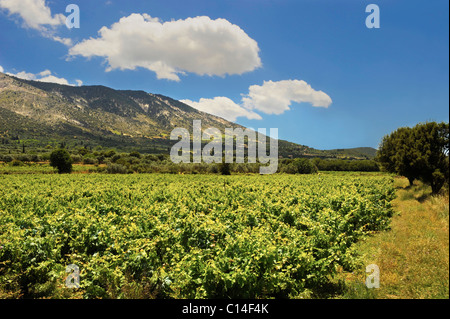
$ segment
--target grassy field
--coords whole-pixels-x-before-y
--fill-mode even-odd
[[[355,249],[361,256],[359,270],[352,273],[342,272],[336,277],[336,282],[342,290],[338,298],[413,299],[449,299],[449,205],[448,190],[446,195],[431,196],[431,188],[417,181],[411,188],[407,179],[397,177],[395,181],[397,197],[393,202],[396,213],[392,221],[391,230],[377,234],[366,239],[355,245]],[[380,268],[380,289],[367,289],[364,284],[366,276],[364,266],[375,263]]]

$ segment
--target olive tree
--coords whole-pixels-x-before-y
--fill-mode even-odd
[[[377,153],[376,159],[386,171],[398,174],[407,177],[411,185],[416,178],[431,186],[433,193],[438,193],[442,186],[449,180],[449,123],[444,123],[428,122],[426,123],[421,123],[412,128],[404,127],[400,128],[383,138]]]
[[[66,173],[71,173],[72,171],[72,159],[70,155],[67,150],[63,149],[57,149],[50,154],[50,164],[51,166],[56,168],[57,169],[59,174]]]

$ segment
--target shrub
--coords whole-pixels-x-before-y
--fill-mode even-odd
[[[50,159],[50,153],[46,153],[45,155],[44,153],[41,157],[42,160],[45,161],[49,161]]]
[[[6,163],[8,163],[14,160],[13,159],[10,155],[2,155],[4,156],[0,156],[0,160]]]
[[[50,154],[50,164],[51,166],[56,168],[57,169],[59,174],[66,173],[71,173],[72,171],[72,160],[69,153],[64,149],[57,149]]]
[[[72,161],[74,163],[81,163],[83,159],[80,155],[71,155]]]
[[[228,163],[220,163],[219,166],[219,171],[221,175],[231,175],[230,164]]]
[[[116,153],[114,150],[108,150],[110,151],[106,151],[104,154],[105,157],[112,157],[117,154]]]
[[[297,158],[292,161],[288,162],[286,161],[283,163],[289,163],[282,167],[281,172],[291,174],[312,174],[317,173],[318,169],[317,168],[311,160],[304,158]]]
[[[282,173],[291,174],[296,174],[298,172],[297,169],[293,163],[289,163],[289,164],[282,166],[281,171]]]
[[[111,157],[111,161],[115,163],[116,162],[121,158],[121,155],[119,154],[115,154]]]
[[[29,162],[31,161],[30,156],[29,156],[25,154],[21,154],[17,156],[16,159],[23,162]]]
[[[87,157],[83,159],[83,164],[89,165],[93,165],[98,163],[98,162],[95,158]]]
[[[9,163],[11,164],[9,165],[17,167],[18,166],[24,166],[24,163],[22,161],[15,159]]]
[[[139,158],[141,158],[141,154],[139,153],[140,152],[134,151],[130,153],[129,156]]]
[[[236,164],[234,171],[238,173],[248,173],[248,168],[246,164],[242,163],[237,163],[239,164]]]
[[[105,156],[103,155],[99,155],[98,154],[97,159],[98,164],[102,164],[105,163]]]
[[[147,154],[144,158],[146,162],[152,162],[159,161],[159,158],[157,156],[150,154],[148,156]]]
[[[217,174],[219,171],[218,166],[215,164],[210,164],[208,167],[207,173],[208,171],[208,173]]]
[[[40,162],[41,158],[36,154],[32,154],[30,157],[30,160],[33,162]]]
[[[128,172],[128,168],[125,166],[121,164],[110,163],[112,164],[108,164],[106,168],[107,173],[112,174],[127,174]]]
[[[86,154],[90,153],[89,150],[84,147],[82,147],[78,149],[78,154],[82,156],[86,155]]]

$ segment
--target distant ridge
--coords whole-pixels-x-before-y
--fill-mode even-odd
[[[77,87],[73,86],[25,80],[0,73],[0,136],[5,146],[7,141],[21,141],[29,147],[43,148],[47,145],[63,144],[68,145],[100,146],[125,151],[135,150],[145,153],[167,153],[174,141],[170,141],[170,132],[176,127],[185,127],[191,131],[193,120],[202,120],[202,128],[215,127],[223,132],[225,128],[243,127],[219,117],[199,111],[186,104],[163,95],[131,90],[117,90],[99,85]],[[354,158],[358,159],[373,158],[376,149],[365,147],[349,149],[323,151],[279,139],[279,156],[287,157]]]
[[[335,153],[338,155],[354,156],[358,157],[365,156],[369,158],[374,158],[376,154],[377,150],[375,148],[369,147],[356,147],[358,148],[338,149],[327,150],[325,151],[331,153]]]

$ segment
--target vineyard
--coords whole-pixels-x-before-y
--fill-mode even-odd
[[[312,295],[328,282],[339,266],[350,271],[355,259],[351,247],[357,241],[371,232],[388,229],[392,214],[391,201],[394,197],[393,179],[385,175],[337,175],[329,174],[307,175],[234,175],[230,176],[141,174],[121,175],[87,174],[58,175],[54,174],[1,175],[0,202],[0,296],[34,298],[298,298]],[[65,287],[66,267],[71,263],[80,268],[80,289],[70,289]]]

